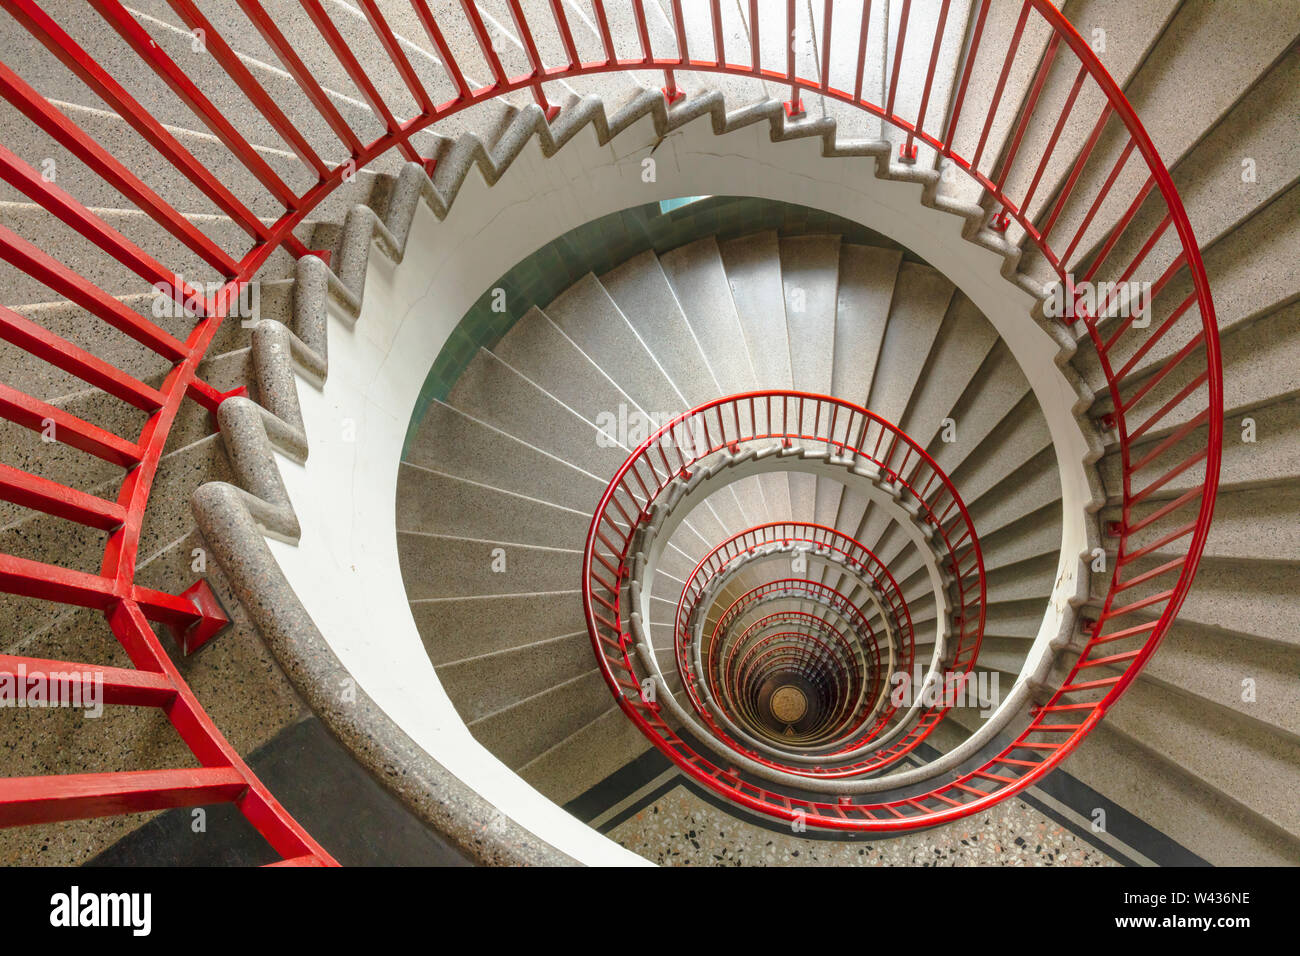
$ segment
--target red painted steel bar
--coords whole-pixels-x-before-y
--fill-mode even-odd
[[[255,239],[266,242],[270,237],[270,232],[233,193],[191,154],[136,100],[32,0],[9,0],[6,10],[115,112],[234,221]]]
[[[292,77],[305,95],[340,139],[352,157],[356,159],[363,151],[363,146],[355,132],[346,121],[271,17],[266,12],[258,0],[236,0],[241,9]]]
[[[532,86],[534,98],[549,120],[558,115],[559,106],[550,104],[540,81],[545,71],[536,43],[519,0],[507,0],[508,7],[520,38],[531,69],[530,76],[536,81]]]
[[[406,138],[401,138],[401,128],[387,104],[370,77],[321,5],[320,0],[298,0],[348,75],[390,135],[397,137],[396,147],[407,160],[414,162],[422,161]]]
[[[28,354],[39,358],[79,378],[86,383],[146,412],[154,411],[163,404],[164,398],[161,392],[139,381],[72,343],[8,308],[0,306],[0,337]]]
[[[161,48],[117,0],[87,0],[156,74],[286,209],[294,209],[300,199],[296,195],[225,116],[198,88],[184,71]]]
[[[193,0],[167,0],[171,6],[191,30],[202,31],[204,47],[213,57],[258,110],[261,115],[306,166],[322,178],[327,174],[327,166],[297,127],[283,112],[273,98],[253,76],[221,34],[199,10]]]
[[[922,95],[914,128],[918,130],[923,129],[938,63],[938,59],[945,35],[944,32],[951,0],[943,0],[938,18]],[[907,160],[915,159],[914,132],[909,131],[902,152],[902,159]]]
[[[119,192],[129,201],[226,277],[233,277],[239,269],[235,260],[167,203],[11,70],[0,63],[0,94],[45,132]]]
[[[427,36],[437,52],[438,58],[456,88],[459,97],[468,98],[471,94],[468,84],[446,41],[441,29],[428,5],[427,0],[411,0],[415,12]]]

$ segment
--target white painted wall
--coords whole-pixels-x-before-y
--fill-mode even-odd
[[[588,129],[548,161],[533,142],[494,188],[472,172],[445,223],[423,208],[416,216],[404,263],[396,268],[382,255],[372,256],[363,311],[355,326],[336,317],[331,319],[329,377],[323,391],[301,382],[303,412],[312,449],[306,467],[280,461],[303,531],[297,546],[273,541],[270,547],[325,638],[369,695],[437,760],[520,824],[581,861],[598,865],[645,862],[572,818],[527,785],[472,738],[447,697],[423,649],[403,591],[395,534],[395,491],[402,442],[419,390],[446,338],[478,296],[517,261],[583,222],[641,203],[684,195],[747,195],[804,204],[860,221],[904,244],[941,269],[989,318],[1020,361],[1044,411],[1058,452],[1066,508],[1058,593],[1072,593],[1077,554],[1086,542],[1081,504],[1088,496],[1081,461],[1086,447],[1069,410],[1077,397],[1054,364],[1055,344],[1027,318],[1031,299],[999,276],[1000,258],[960,239],[960,220],[920,206],[920,186],[876,180],[870,159],[822,159],[819,139],[773,145],[764,124],[715,138],[707,118],[669,136],[656,152],[657,182],[643,183],[641,161],[658,137],[647,118],[602,148]],[[1049,609],[1038,643],[1057,631]]]

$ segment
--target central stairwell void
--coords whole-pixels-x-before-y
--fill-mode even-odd
[[[221,649],[226,618],[267,652],[291,695],[419,819],[478,863],[643,863],[568,810],[652,756],[735,823],[847,841],[955,824],[1027,796],[1067,772],[1207,861],[1294,858],[1300,819],[1258,781],[1295,754],[1293,722],[1275,712],[1197,714],[1186,673],[1139,678],[1186,605],[1220,651],[1224,619],[1188,596],[1207,544],[1223,458],[1223,367],[1208,272],[1181,197],[1219,167],[1195,144],[1255,117],[1286,113],[1299,22],[1272,26],[1171,2],[1139,30],[1117,4],[1005,0],[797,3],[234,2],[65,5],[14,0],[4,44],[40,47],[29,78],[5,66],[0,91],[33,141],[0,157],[19,217],[0,237],[13,279],[0,329],[9,345],[91,385],[68,403],[63,379],[28,370],[4,387],[0,410],[24,443],[0,480],[13,511],[0,576],[33,645],[0,658],[7,672],[73,654],[34,625],[26,600],[73,608],[114,661],[112,701],[132,713],[162,707],[199,769],[89,770],[52,745],[0,782],[0,822],[31,827],[229,799],[287,862],[333,862],[329,852],[255,777],[171,658]],[[1159,111],[1160,151],[1133,104],[1163,105],[1192,37],[1224,28],[1252,66],[1193,136],[1175,136]],[[165,357],[164,371],[120,370],[74,338],[68,310],[92,315]],[[1270,234],[1252,212],[1206,201],[1195,213],[1226,251],[1215,262],[1230,282],[1234,231]],[[111,396],[145,412],[137,441],[110,435],[95,403]],[[137,135],[166,161],[148,186],[112,155]],[[86,259],[61,265],[38,230],[52,219],[87,241]],[[97,536],[51,545],[23,510],[95,528]],[[208,219],[179,212],[154,190],[186,179],[205,196]],[[93,476],[41,451],[47,419],[65,447],[99,459]],[[94,189],[36,172],[43,149],[103,182]],[[1232,302],[1239,324],[1286,304],[1295,286]],[[172,425],[213,460],[168,471]],[[268,714],[271,707],[224,684],[213,697],[224,713]],[[199,82],[181,65],[197,29],[218,72]],[[1252,757],[1238,787],[1217,762],[1209,737]],[[1112,29],[1112,51],[1101,58],[1071,19]],[[196,542],[212,571],[162,575]],[[187,499],[193,514],[156,532],[149,516]],[[1252,410],[1287,396],[1236,392],[1234,408]],[[186,109],[210,132],[176,140]],[[262,294],[257,316],[238,312],[250,282]],[[119,836],[105,826],[83,844],[99,851]],[[194,223],[235,232],[219,248]],[[216,269],[218,292],[189,294]]]

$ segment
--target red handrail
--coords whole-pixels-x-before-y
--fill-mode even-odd
[[[172,367],[157,389],[36,327],[11,309],[0,312],[0,337],[145,411],[149,418],[134,439],[122,438],[11,387],[0,390],[0,416],[32,429],[52,420],[66,442],[119,465],[125,473],[113,502],[9,466],[0,472],[0,498],[109,532],[99,573],[91,574],[0,554],[0,590],[58,603],[98,608],[139,670],[167,683],[168,717],[206,766],[233,768],[243,787],[236,799],[248,818],[286,856],[328,861],[328,857],[278,806],[211,724],[152,633],[148,621],[163,621],[194,640],[220,623],[202,586],[179,598],[140,587],[135,580],[141,531],[159,462],[180,404],[188,396],[213,411],[225,397],[196,372],[239,291],[279,248],[298,258],[309,252],[293,232],[346,179],[392,149],[416,160],[415,137],[448,116],[511,92],[528,89],[549,112],[545,83],[612,72],[662,70],[669,100],[680,97],[677,72],[719,73],[779,82],[791,89],[790,113],[801,113],[800,89],[867,111],[906,135],[905,159],[915,142],[929,147],[978,184],[999,211],[994,227],[1016,222],[1063,281],[1074,265],[1090,265],[1091,276],[1130,233],[1140,204],[1163,202],[1166,212],[1156,235],[1173,226],[1182,255],[1164,271],[1145,260],[1153,242],[1117,272],[1136,279],[1152,268],[1157,300],[1184,269],[1194,288],[1158,328],[1140,340],[1131,323],[1081,315],[1107,382],[1123,468],[1123,519],[1117,530],[1119,557],[1104,605],[1071,678],[1039,715],[1070,708],[1081,716],[1068,737],[1041,748],[1029,735],[1061,733],[1038,720],[1016,740],[1040,760],[1006,759],[936,795],[870,810],[799,803],[755,788],[687,753],[671,734],[662,743],[679,765],[742,804],[825,826],[890,829],[935,823],[983,808],[1039,779],[1072,750],[1136,676],[1169,628],[1190,586],[1208,534],[1219,477],[1223,396],[1218,337],[1209,285],[1192,229],[1167,170],[1129,103],[1087,44],[1048,0],[1005,0],[1021,9],[1020,25],[1006,50],[992,50],[1008,66],[1018,57],[1026,25],[1046,25],[1057,65],[1072,55],[1079,69],[1064,110],[1046,116],[1054,130],[1044,153],[1026,158],[1023,132],[1040,107],[1036,97],[1049,67],[1041,62],[1010,151],[983,170],[985,134],[972,159],[956,148],[958,129],[988,128],[1007,83],[1005,66],[992,105],[983,115],[971,114],[968,95],[975,59],[986,47],[989,0],[980,2],[952,110],[930,127],[924,106],[914,119],[892,111],[902,84],[899,51],[914,40],[900,30],[893,74],[881,103],[863,95],[871,5],[865,3],[851,92],[831,82],[828,51],[819,76],[800,75],[792,52],[778,70],[762,62],[757,2],[750,1],[751,51],[745,62],[730,62],[716,45],[712,59],[693,56],[675,3],[676,50],[657,50],[642,3],[632,5],[641,55],[619,58],[602,0],[593,2],[603,57],[581,63],[560,3],[549,5],[566,53],[565,63],[545,66],[535,34],[550,28],[510,7],[530,62],[527,73],[507,77],[490,37],[479,36],[494,72],[489,84],[473,89],[426,0],[408,0],[455,91],[441,103],[404,60],[378,5],[363,4],[377,44],[417,101],[416,115],[399,121],[320,3],[306,4],[312,23],[380,117],[384,132],[367,143],[344,119],[309,66],[258,0],[237,0],[240,9],[335,137],[344,158],[332,165],[244,68],[230,46],[231,29],[206,21],[189,0],[168,0],[182,22],[205,29],[212,69],[246,92],[254,115],[280,134],[312,183],[300,191],[269,167],[239,129],[148,36],[118,0],[87,4],[121,35],[138,60],[131,86],[151,75],[180,98],[265,192],[258,198],[283,210],[266,223],[234,192],[225,172],[200,162],[128,88],[33,0],[3,0],[3,8],[184,178],[249,235],[247,249],[225,251],[30,85],[13,65],[0,66],[0,96],[214,269],[226,285],[200,300],[195,325],[179,341],[64,264],[6,229],[0,232],[0,258],[159,354]],[[164,264],[153,260],[89,209],[6,150],[3,178],[133,273],[184,302],[196,291]],[[0,781],[0,824],[139,808],[133,782],[112,778],[89,781],[101,800],[77,800],[47,777],[41,782]],[[1105,101],[1076,162],[1043,215],[1032,214],[1030,204],[1083,87],[1099,91]],[[1079,229],[1058,244],[1048,242],[1106,130],[1119,127],[1127,142]],[[1076,256],[1099,207],[1135,158],[1145,170],[1144,185],[1090,264]],[[1182,551],[1158,573],[1177,576],[1156,600],[1132,602],[1125,593],[1150,581],[1149,572],[1121,578],[1152,549],[1131,541],[1140,532]],[[176,805],[234,792],[231,787],[151,777],[140,782],[153,805]],[[1190,454],[1155,433],[1176,409],[1205,433],[1204,445]],[[1199,470],[1193,485],[1146,517],[1135,520],[1133,507]],[[1153,411],[1146,406],[1173,372],[1192,369],[1194,384]],[[1038,171],[1023,197],[1007,194],[1011,161],[1025,161]],[[158,702],[155,690],[125,690],[120,699],[140,707]],[[720,3],[708,5],[715,45],[723,35]],[[1080,669],[1101,666],[1113,677],[1075,682]],[[933,35],[916,36],[921,49],[938,50],[943,17]],[[938,62],[932,51],[921,101],[927,104]],[[468,2],[462,12],[473,26],[476,8]],[[1137,440],[1146,438],[1152,449],[1134,454]],[[606,643],[592,630],[602,661]],[[587,596],[588,622],[599,614]],[[829,2],[821,24],[830,31]]]
[[[873,412],[837,398],[800,392],[765,391],[717,399],[676,417],[642,442],[617,471],[596,508],[585,548],[583,590],[588,622],[601,670],[624,711],[670,757],[687,745],[659,716],[660,704],[640,692],[645,675],[630,651],[629,621],[632,611],[623,600],[636,540],[657,514],[661,494],[715,460],[720,451],[742,456],[778,444],[815,455],[832,453],[846,464],[873,470],[877,480],[917,508],[917,521],[929,525],[941,563],[951,572],[956,597],[951,618],[954,644],[949,673],[968,674],[977,658],[985,614],[985,584],[983,563],[974,526],[953,483],[917,441]],[[848,779],[883,770],[914,750],[941,721],[948,708],[945,700],[924,712],[898,742],[855,762],[823,768],[784,763],[750,751],[727,734],[696,699],[696,707],[722,744],[764,766],[794,778]],[[791,579],[765,584],[734,602],[719,619],[712,638],[714,644],[748,600],[789,587],[832,590],[818,583]],[[869,741],[889,717],[880,715],[867,734],[837,749],[845,753]],[[862,616],[842,595],[837,595],[847,611]],[[718,786],[718,776],[706,772],[708,786]],[[688,692],[693,690],[689,670],[682,677]]]
[[[696,693],[686,652],[686,644],[692,639],[688,624],[694,615],[700,598],[710,590],[719,576],[729,573],[736,563],[776,545],[789,548],[805,547],[826,555],[837,555],[847,568],[862,580],[870,580],[876,592],[888,605],[892,622],[906,652],[899,665],[904,672],[910,671],[915,640],[909,610],[896,581],[885,566],[871,551],[851,537],[834,529],[810,522],[771,522],[745,530],[724,541],[702,557],[684,583],[675,616],[674,638],[678,672],[696,712],[704,719],[709,719]],[[724,626],[721,619],[711,640],[705,666],[706,678],[716,698],[719,689],[713,684],[719,666],[715,654],[718,646],[716,636]],[[874,656],[870,666],[880,678],[879,649],[872,634],[868,640]],[[874,699],[878,686],[867,693],[867,699]],[[729,660],[721,665],[723,673],[730,668]]]

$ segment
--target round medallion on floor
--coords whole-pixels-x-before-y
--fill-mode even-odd
[[[807,710],[807,700],[803,691],[792,685],[784,685],[774,690],[770,703],[770,709],[776,720],[784,724],[791,725],[796,723],[803,718]]]

